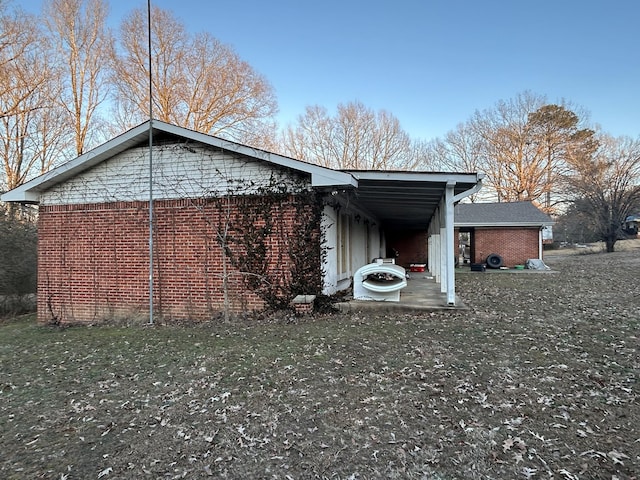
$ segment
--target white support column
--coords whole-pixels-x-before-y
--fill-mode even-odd
[[[440,289],[441,293],[446,293],[447,283],[447,274],[448,274],[446,262],[446,254],[447,250],[446,239],[446,194],[445,197],[441,200],[438,208],[439,228],[439,236],[441,245],[439,254],[440,274]]]
[[[470,189],[455,195],[455,182],[448,182],[446,186],[444,202],[444,223],[445,237],[443,240],[445,244],[444,248],[445,264],[447,266],[446,283],[447,304],[451,305],[455,305],[455,257],[456,253],[454,250],[454,220],[455,204],[464,198],[480,190],[482,186],[482,177],[479,177],[478,183]]]
[[[430,231],[429,234],[427,244],[427,251],[428,271],[432,274],[430,275],[434,276],[433,267],[435,259],[436,258],[433,253],[434,247],[433,236]]]
[[[436,283],[440,283],[441,279],[441,250],[442,246],[440,233],[441,227],[440,207],[438,207],[431,222],[430,228],[431,234],[430,238],[431,240],[432,253],[430,257],[431,259],[429,266],[430,272],[434,276]]]
[[[543,258],[543,228],[541,227],[539,231],[539,240],[538,238],[539,246],[539,253],[538,258],[542,260]]]
[[[455,183],[447,183],[445,192],[444,225],[444,254],[445,274],[443,277],[443,286],[445,286],[445,291],[447,295],[447,303],[450,305],[455,305],[455,279],[454,238],[454,211],[455,207],[454,202],[455,193],[454,191]]]
[[[455,232],[454,225],[454,214],[455,204],[464,198],[480,190],[482,186],[482,176],[478,176],[478,181],[476,185],[468,190],[455,195],[455,182],[448,182],[445,189],[445,193],[431,219],[428,228],[428,251],[429,271],[435,277],[436,283],[440,283],[441,293],[446,293],[448,305],[455,305],[456,301],[455,286],[455,259],[454,236]]]
[[[441,267],[440,259],[441,253],[441,243],[440,234],[436,234],[431,237],[433,237],[434,253],[433,272],[432,272],[435,278],[436,283],[440,283]]]
[[[440,261],[441,281],[440,280],[441,293],[447,293],[447,279],[449,274],[448,269],[446,255],[447,257],[447,236],[446,227],[442,227],[440,235],[441,243]]]

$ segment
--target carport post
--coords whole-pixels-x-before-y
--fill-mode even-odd
[[[445,206],[444,210],[445,222],[444,228],[445,232],[444,239],[444,250],[446,274],[445,275],[447,300],[448,305],[455,305],[455,273],[454,269],[455,265],[453,252],[454,248],[454,199],[455,197],[454,192],[455,182],[447,182],[445,193]]]
[[[542,260],[543,258],[543,228],[545,227],[541,227],[539,231],[538,238],[538,249],[539,253],[538,254],[538,258]]]
[[[479,191],[482,187],[482,180],[483,176],[478,175],[478,181],[475,186],[468,190],[454,196],[454,188],[456,183],[452,181],[447,182],[445,194],[445,241],[446,269],[447,267],[446,277],[447,287],[446,291],[447,297],[447,303],[450,305],[455,305],[455,282],[454,221],[455,203]]]

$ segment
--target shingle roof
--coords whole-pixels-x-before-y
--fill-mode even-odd
[[[455,205],[455,226],[467,226],[471,227],[486,226],[545,226],[554,224],[554,221],[546,214],[540,210],[530,202],[525,201],[521,202],[483,203],[468,203]]]

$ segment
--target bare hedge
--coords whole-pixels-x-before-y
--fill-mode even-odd
[[[0,216],[0,315],[21,313],[35,309],[34,298],[36,290],[37,268],[37,230],[34,222],[20,219],[1,211]]]

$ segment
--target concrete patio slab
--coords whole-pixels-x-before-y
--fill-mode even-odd
[[[334,304],[342,312],[356,312],[361,311],[384,312],[400,312],[405,313],[431,311],[450,309],[462,309],[466,308],[459,298],[456,296],[456,305],[452,306],[447,303],[447,294],[440,291],[440,285],[435,282],[435,278],[427,272],[425,273],[412,273],[407,282],[407,286],[401,290],[399,302],[386,301],[350,300]]]

